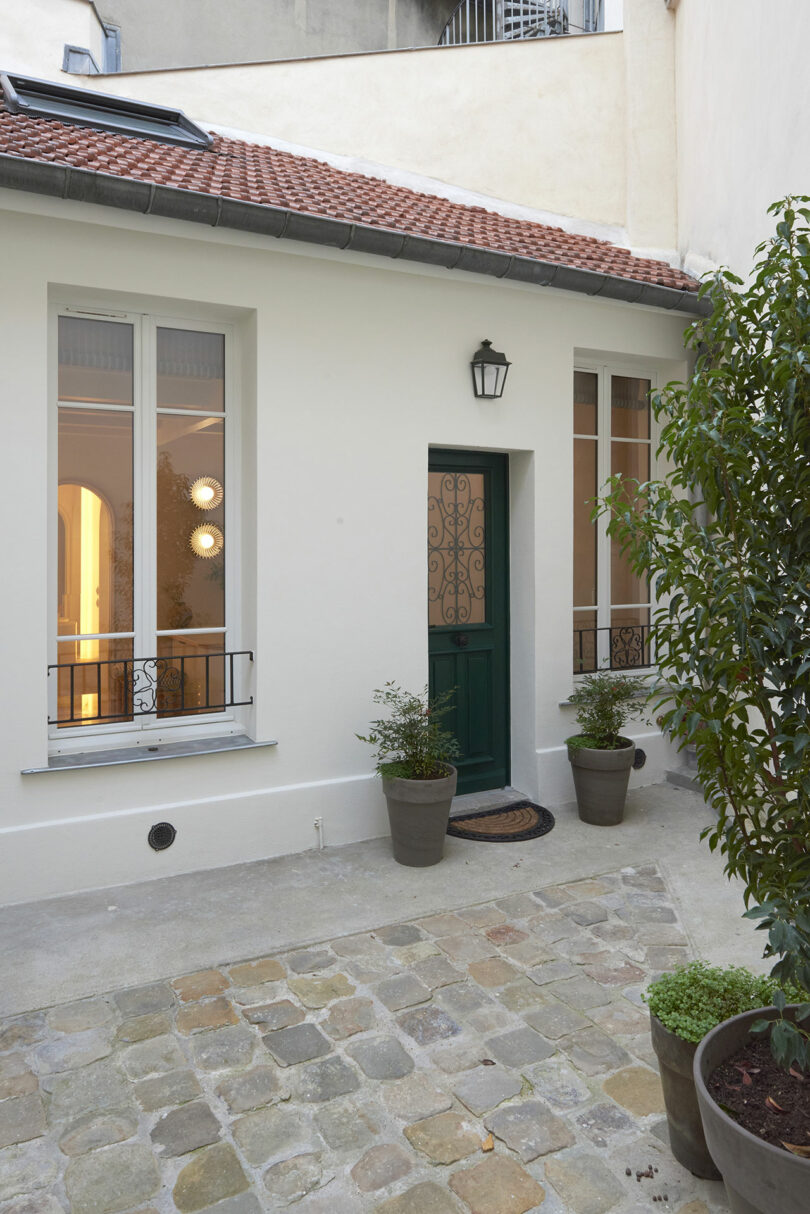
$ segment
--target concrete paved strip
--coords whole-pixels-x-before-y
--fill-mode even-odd
[[[650,1061],[649,1035],[636,1001],[662,945],[644,943],[644,931],[667,915],[679,931],[678,912],[659,868],[637,864],[562,885],[510,891],[494,900],[331,940],[200,970],[0,1020],[0,1214],[196,1214],[215,1206],[218,1214],[246,1214],[294,1209],[302,1214],[518,1214],[632,1214],[666,1189],[668,1209],[718,1214],[727,1209],[721,1185],[697,1180],[673,1162],[664,1140],[660,1084]],[[487,950],[487,959],[447,965],[435,987],[421,980],[428,961],[418,944],[464,938],[470,957]],[[536,952],[506,952],[541,937],[556,981],[532,982]]]
[[[606,830],[581,824],[573,806],[554,807],[557,825],[549,835],[524,843],[494,845],[447,838],[444,862],[426,870],[402,868],[393,862],[388,838],[48,900],[0,908],[0,1016],[65,1003],[119,987],[124,957],[127,981],[134,986],[158,984],[127,1016],[161,1012],[167,994],[159,981],[181,973],[237,964],[239,958],[266,958],[283,949],[315,953],[295,964],[318,965],[318,949],[338,931],[352,937],[383,925],[410,928],[385,941],[385,947],[429,946],[442,954],[428,954],[416,974],[425,985],[435,985],[433,976],[471,963],[457,962],[434,942],[443,939],[409,922],[457,911],[458,928],[445,936],[464,952],[461,937],[468,926],[490,928],[511,920],[501,904],[508,896],[551,887],[558,909],[574,900],[569,890],[574,883],[623,866],[661,863],[695,954],[712,960],[757,965],[761,949],[750,924],[741,921],[742,899],[722,875],[722,860],[698,842],[699,831],[713,820],[699,796],[664,784],[631,791],[623,826]],[[482,933],[476,950],[481,960],[496,953],[493,940]],[[233,983],[253,989],[262,975],[240,972]],[[557,939],[579,927],[561,915],[554,929]],[[498,955],[512,963],[524,960],[498,944]],[[639,928],[636,907],[628,907],[628,926]],[[546,941],[529,933],[534,949]],[[593,901],[586,886],[581,901]],[[394,975],[389,968],[377,981]]]

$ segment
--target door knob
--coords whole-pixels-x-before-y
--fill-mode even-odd
[[[469,637],[467,634],[459,633],[453,636],[453,640],[457,647],[462,648],[466,647],[469,643]]]

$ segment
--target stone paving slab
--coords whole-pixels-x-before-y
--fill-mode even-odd
[[[640,992],[654,973],[686,956],[686,942],[665,883],[655,866],[645,865],[508,897],[266,957],[233,958],[229,964],[0,1021],[0,1214],[251,1214],[290,1210],[306,1214],[635,1214],[649,1207],[673,1214],[720,1214],[728,1209],[722,1185],[696,1179],[674,1162],[668,1150],[659,1083]],[[655,1181],[635,1179],[653,1164]]]

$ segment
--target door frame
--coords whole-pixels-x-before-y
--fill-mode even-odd
[[[493,710],[502,724],[502,764],[498,762],[498,768],[503,770],[503,783],[488,783],[486,776],[469,775],[466,782],[476,786],[464,788],[462,792],[476,792],[509,785],[512,765],[511,706],[511,627],[510,594],[511,565],[510,528],[510,466],[508,453],[475,449],[430,447],[428,453],[428,471],[452,468],[483,471],[487,479],[486,527],[487,537],[485,564],[486,586],[493,589],[491,600],[488,592],[487,605],[494,604],[502,619],[497,618],[490,624],[497,633],[497,653],[500,672],[493,680]],[[459,631],[478,631],[482,625],[457,625]]]

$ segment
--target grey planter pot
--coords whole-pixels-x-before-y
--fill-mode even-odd
[[[718,1181],[722,1177],[709,1154],[703,1130],[693,1074],[693,1066],[697,1045],[685,1040],[669,1030],[651,1013],[650,1017],[652,1044],[659,1061],[660,1074],[666,1108],[670,1145],[674,1158],[697,1177]]]
[[[435,780],[383,779],[383,790],[386,796],[394,859],[402,865],[413,867],[427,867],[438,863],[442,858],[451,805],[456,790],[457,774],[455,767],[450,767],[450,775]]]
[[[580,820],[589,824],[602,826],[615,825],[622,822],[630,772],[635,754],[635,744],[628,739],[622,739],[627,745],[617,750],[607,750],[568,747],[568,755],[573,774]]]
[[[810,1162],[765,1142],[740,1126],[715,1103],[706,1087],[706,1080],[720,1063],[734,1053],[748,1039],[750,1023],[759,1018],[772,1018],[775,1014],[773,1007],[747,1012],[725,1021],[707,1034],[697,1049],[694,1062],[694,1078],[706,1141],[712,1158],[723,1176],[732,1214],[807,1214],[810,1203]]]

